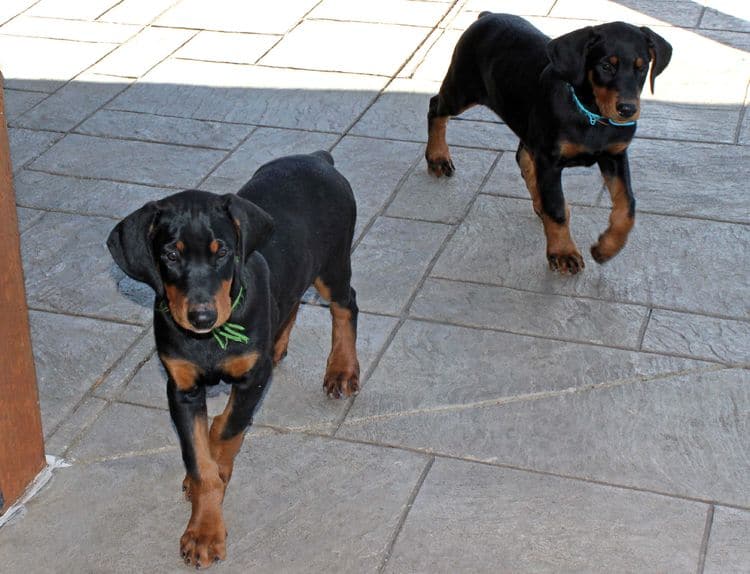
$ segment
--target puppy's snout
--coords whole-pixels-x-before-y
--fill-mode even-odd
[[[188,320],[192,326],[199,330],[207,330],[213,327],[217,319],[217,311],[214,306],[207,304],[198,304],[191,307],[188,311]]]
[[[616,109],[619,116],[623,118],[627,118],[631,117],[637,113],[638,109],[635,104],[631,103],[622,102],[617,104]]]

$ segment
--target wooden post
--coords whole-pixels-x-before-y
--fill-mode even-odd
[[[9,144],[4,105],[3,78],[0,72],[0,515],[21,496],[28,485],[45,465],[43,436],[34,365],[31,346],[29,325],[20,252],[20,243],[13,186]]]

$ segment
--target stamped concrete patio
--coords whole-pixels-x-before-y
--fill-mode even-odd
[[[218,192],[236,191],[261,163],[283,154],[328,149],[353,186],[359,206],[353,282],[362,308],[359,345],[364,387],[353,401],[328,401],[321,386],[330,337],[328,311],[313,299],[301,311],[289,349],[241,452],[225,504],[230,556],[216,572],[303,573],[418,572],[750,572],[750,117],[746,92],[750,75],[750,17],[745,3],[726,0],[451,0],[283,0],[276,2],[213,0],[4,0],[0,6],[0,67],[4,74],[24,263],[47,451],[70,462],[0,533],[1,572],[182,572],[177,544],[190,512],[179,491],[183,472],[149,324],[151,293],[116,270],[103,242],[117,220],[146,201],[189,187]],[[428,178],[423,158],[428,98],[436,92],[459,34],[485,9],[523,14],[551,36],[597,22],[619,19],[651,27],[674,45],[674,59],[646,99],[630,158],[640,216],[623,253],[603,267],[592,262],[587,248],[607,225],[609,199],[595,170],[569,170],[565,178],[575,237],[587,257],[585,273],[564,278],[547,270],[542,233],[514,161],[515,136],[488,111],[475,109],[448,126],[457,172],[451,180]],[[219,388],[211,412],[227,398]]]

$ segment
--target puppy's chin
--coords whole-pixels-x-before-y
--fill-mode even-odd
[[[213,327],[206,329],[199,329],[192,327],[188,329],[188,330],[194,333],[199,334],[206,334],[211,333],[211,331],[215,328]]]

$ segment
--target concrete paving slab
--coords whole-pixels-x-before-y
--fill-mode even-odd
[[[30,306],[39,309],[142,324],[150,321],[153,303],[153,292],[150,287],[130,280],[117,268],[105,245],[106,238],[116,223],[113,219],[47,212],[33,227],[33,232],[25,233],[21,242],[27,297]]]
[[[55,174],[129,182],[147,185],[168,186],[175,188],[194,188],[228,153],[224,151],[147,142],[112,139],[75,134],[69,134],[30,165],[32,169],[41,170]],[[80,157],[86,157],[88,161],[81,163]]]
[[[142,405],[157,409],[168,409],[166,390],[167,376],[156,353],[151,353],[147,361],[140,366],[130,380],[125,383],[127,385],[122,393],[111,393],[115,395],[119,394],[121,399],[126,402]]]
[[[17,207],[18,228],[19,234],[21,234],[28,229],[32,227],[42,218],[45,212],[40,210],[21,207]]]
[[[377,572],[393,531],[427,460],[416,454],[303,436],[250,434],[240,454],[224,504],[228,532],[227,561],[218,567],[229,572],[251,570],[261,572]],[[25,518],[4,527],[0,550],[9,571],[54,572],[62,563],[77,571],[90,569],[93,563],[113,572],[137,571],[184,572],[178,542],[190,513],[179,489],[184,473],[177,451],[157,455],[132,457],[91,464],[78,464],[56,475],[53,484],[30,503]]]
[[[648,313],[648,307],[612,303],[607,301],[536,293],[493,286],[428,278],[410,308],[410,316],[472,327],[487,328],[557,339],[592,343],[637,350],[640,343],[640,335]]]
[[[551,397],[493,406],[436,410],[354,421],[359,400],[338,433],[343,437],[411,448],[630,487],[748,508],[750,497],[744,478],[750,470],[750,460],[745,447],[748,418],[742,414],[750,407],[749,375],[744,369],[708,372],[695,372],[673,377],[633,382],[574,393],[563,392]],[[371,381],[368,397],[373,398],[374,381]]]
[[[498,156],[497,152],[494,152],[458,148],[452,151],[452,159],[460,171],[460,176],[437,178],[420,167],[411,173],[388,208],[386,214],[391,216],[433,221],[452,224],[461,221],[470,203],[476,195]]]
[[[239,3],[232,0],[221,0],[208,4],[200,0],[183,0],[175,4],[156,21],[156,25],[219,31],[274,34],[283,34],[292,28],[315,6],[317,0],[284,0],[283,9],[275,10],[262,5],[256,1]]]
[[[739,120],[741,105],[728,105],[686,104],[649,100],[645,97],[641,107],[641,115],[638,122],[637,137],[662,139],[691,140],[695,142],[734,143],[736,128]],[[634,147],[641,143],[636,141]]]
[[[518,400],[539,398],[551,393],[565,393],[598,385],[610,385],[622,381],[653,377],[709,365],[704,363],[684,359],[491,331],[409,320],[399,330],[372,375],[368,387],[368,394],[357,397],[346,421],[347,427],[358,428],[371,422],[377,427],[381,417],[386,422],[414,416],[459,412],[511,401],[515,396]]]
[[[184,44],[195,35],[195,31],[177,29],[148,27],[144,29],[131,39],[122,45],[93,66],[92,71],[98,74],[135,78],[142,75]]]
[[[108,10],[97,18],[98,21],[109,22],[139,24],[143,25],[151,23],[155,18],[175,4],[175,0],[123,0],[115,4]]]
[[[76,406],[72,412],[49,437],[45,439],[45,453],[64,458],[68,450],[96,419],[108,405],[107,401],[93,396],[87,396]]]
[[[84,73],[79,76],[76,81],[67,84],[18,119],[16,125],[33,129],[44,129],[61,131],[65,132],[72,129],[103,105],[125,89],[128,85],[128,81],[121,78]]]
[[[195,35],[183,46],[174,53],[174,57],[207,61],[224,62],[242,64],[254,64],[272,47],[283,37],[278,35],[248,34],[202,31]]]
[[[559,18],[590,18],[594,13],[597,19],[608,21],[624,21],[637,25],[669,25],[691,27],[697,25],[703,8],[698,4],[689,0],[650,1],[646,0],[628,0],[624,2],[618,2],[610,0],[596,0],[584,5],[571,0],[559,0],[548,14],[552,17]]]
[[[598,265],[589,258],[588,246],[606,228],[607,210],[582,207],[572,209],[571,228],[587,263],[586,270],[573,277],[563,277],[548,269],[541,223],[530,208],[530,201],[480,195],[465,221],[453,237],[433,269],[432,276],[444,278],[488,283],[538,292],[585,296],[619,302],[641,304],[742,319],[750,317],[750,310],[745,293],[745,270],[749,265],[746,246],[750,239],[748,226],[680,218],[641,214],[626,246],[616,257],[604,265]]]
[[[325,71],[354,72],[390,76],[394,74],[429,33],[430,29],[413,26],[405,26],[356,22],[317,21],[312,20],[301,23],[262,58],[259,64],[278,67],[301,68]],[[325,41],[332,37],[336,37],[336,44]],[[379,46],[375,51],[372,46]]]
[[[552,477],[442,459],[436,461],[416,499],[397,541],[385,571],[390,573],[475,572],[584,572],[693,571],[696,567],[707,507],[701,504]]]
[[[677,354],[732,364],[750,365],[750,323],[661,310],[653,310],[643,340],[643,349]]]
[[[235,193],[250,179],[257,169],[266,163],[281,156],[304,153],[310,153],[321,149],[328,150],[335,142],[337,138],[334,134],[271,128],[258,128],[235,150],[210,175],[201,185],[201,189],[218,193]]]
[[[22,170],[15,175],[15,188],[17,203],[25,206],[54,211],[74,212],[83,215],[94,215],[118,219],[124,217],[147,202],[157,200],[175,192],[177,190],[142,185],[121,183],[103,180],[56,175],[30,170]],[[113,220],[112,226],[117,222]]]
[[[352,283],[357,288],[359,310],[378,313],[399,314],[408,301],[426,270],[431,260],[440,248],[449,231],[449,226],[436,223],[379,217],[356,248],[352,261]]]
[[[106,110],[100,110],[75,129],[77,133],[102,137],[109,137],[153,142],[178,144],[187,146],[226,150],[232,150],[244,140],[254,128],[250,125],[231,124],[183,118],[159,116],[149,114]]]
[[[81,0],[70,6],[63,5],[54,0],[42,0],[38,2],[26,12],[29,15],[52,18],[87,19],[93,20],[116,4],[118,0]]]
[[[399,184],[416,163],[422,161],[424,150],[421,144],[349,136],[345,136],[332,151],[336,167],[350,182],[357,202],[357,223],[355,231],[355,241],[359,236],[363,229],[383,208],[389,200]]]
[[[707,7],[700,21],[700,28],[712,28],[724,30],[735,30],[743,32],[750,32],[750,13],[747,6],[741,3],[730,2],[732,0],[708,0],[704,3]]]
[[[288,355],[274,371],[272,384],[255,419],[257,423],[289,428],[312,427],[324,429],[341,419],[349,405],[349,401],[328,399],[322,384],[327,360],[331,347],[331,318],[328,308],[302,304],[291,338]],[[377,316],[361,313],[358,320],[357,352],[363,379],[374,359],[378,356],[397,322],[395,318]],[[363,381],[362,392],[366,392],[366,381]]]
[[[82,43],[71,41],[40,38],[17,37],[0,35],[0,68],[3,72],[6,88],[46,92],[50,93],[61,87],[68,81],[89,67],[118,45],[109,43]],[[24,58],[17,59],[16,54],[24,54]]]
[[[712,528],[707,550],[704,572],[706,574],[718,574],[722,572],[750,572],[750,549],[746,541],[750,538],[750,512],[724,507],[717,507],[714,513]]]
[[[123,43],[138,32],[140,28],[134,25],[109,23],[62,18],[40,17],[22,14],[0,27],[0,34],[15,36],[21,36],[58,39],[85,42]]]
[[[47,97],[47,94],[40,92],[30,92],[18,90],[4,89],[5,118],[8,125],[13,126],[16,120],[24,113]]]
[[[57,141],[62,138],[62,134],[57,132],[29,130],[22,128],[8,128],[8,135],[11,147],[11,162],[14,172],[18,171],[25,165],[39,156],[53,145]]]
[[[323,0],[307,16],[311,19],[321,19],[348,22],[365,22],[387,24],[397,24],[430,27],[446,13],[448,9],[447,3],[431,2],[416,2],[409,0],[382,0],[376,4],[363,1],[339,0]]]
[[[78,317],[30,311],[30,320],[32,339],[44,433],[48,436],[63,422],[85,395],[126,351],[143,329],[138,327]]]
[[[110,104],[107,108],[200,119],[322,131],[341,132],[349,126],[375,97],[388,80],[381,77],[302,70],[289,70],[221,63],[171,59],[161,64]],[[200,84],[185,83],[188,78],[200,78]]]
[[[131,456],[141,452],[149,452],[169,447],[178,448],[179,442],[168,412],[129,404],[113,403],[107,407],[67,454],[67,458],[74,461],[89,461],[114,457]]]

